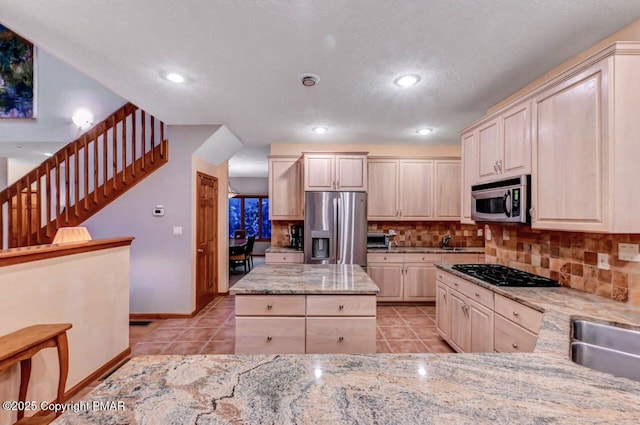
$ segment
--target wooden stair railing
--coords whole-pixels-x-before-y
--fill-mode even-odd
[[[127,104],[64,147],[16,182],[0,192],[0,249],[51,243],[58,228],[79,225],[168,161],[168,142],[165,138],[165,124],[131,103]]]

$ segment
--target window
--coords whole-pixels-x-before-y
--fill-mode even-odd
[[[270,240],[271,236],[271,222],[269,219],[269,199],[265,196],[238,196],[229,199],[229,236],[233,235],[234,231],[240,229],[246,230],[248,236],[255,235],[257,240]]]

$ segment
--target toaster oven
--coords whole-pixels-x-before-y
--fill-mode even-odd
[[[383,233],[367,233],[367,248],[376,248],[389,249],[390,245],[390,235]]]

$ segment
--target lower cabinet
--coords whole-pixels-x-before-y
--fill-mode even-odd
[[[358,353],[376,353],[376,295],[236,295],[236,329],[235,354],[242,354]]]
[[[293,263],[304,264],[304,252],[285,252],[279,253],[269,252],[265,254],[265,264],[288,263]]]
[[[543,313],[451,274],[438,270],[437,275],[436,323],[438,332],[457,352],[530,352],[534,350],[543,317]]]

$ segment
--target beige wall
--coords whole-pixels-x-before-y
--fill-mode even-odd
[[[68,390],[113,359],[129,347],[129,266],[130,248],[127,246],[71,255],[15,265],[0,267],[0,336],[31,325],[53,323],[72,323],[73,327],[68,332],[69,356],[69,370],[66,388]],[[33,357],[31,378],[26,399],[37,401],[51,401],[55,400],[58,381],[58,360],[55,348],[47,348]],[[19,385],[19,364],[0,372],[0,400],[17,400]],[[15,412],[0,411],[0,425],[12,424],[16,419]]]
[[[324,144],[320,145],[302,144],[271,144],[271,155],[300,155],[304,152],[367,152],[371,156],[411,156],[446,157],[450,156],[455,157],[460,157],[461,153],[461,149],[459,145],[454,146],[444,145],[381,145],[349,144]]]

